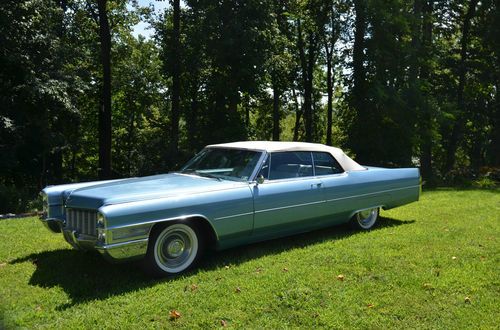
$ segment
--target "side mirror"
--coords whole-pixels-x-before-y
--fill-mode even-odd
[[[256,180],[257,184],[263,184],[265,180],[265,179],[263,175],[259,175]]]

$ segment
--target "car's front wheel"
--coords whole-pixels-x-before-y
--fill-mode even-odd
[[[371,208],[373,209],[368,209],[360,211],[354,215],[352,219],[351,218],[351,223],[356,229],[367,230],[371,229],[375,224],[378,218],[379,214],[379,208]]]
[[[155,228],[151,234],[147,254],[145,260],[145,266],[147,271],[151,274],[157,276],[175,275],[184,272],[196,264],[202,254],[204,242],[198,228],[195,223],[186,221],[174,222]]]

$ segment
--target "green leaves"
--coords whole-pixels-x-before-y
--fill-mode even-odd
[[[173,27],[171,9],[156,17],[149,8],[140,8],[135,0],[130,7],[124,0],[109,0],[108,7],[112,38],[111,52],[112,80],[112,160],[114,175],[120,177],[165,172],[175,168],[208,143],[252,139],[311,140],[315,142],[330,142],[350,151],[362,163],[387,166],[421,166],[424,179],[429,183],[466,184],[470,181],[481,182],[485,166],[499,167],[500,161],[499,86],[500,76],[499,10],[497,1],[478,1],[475,14],[469,20],[468,38],[461,38],[469,3],[465,1],[388,0],[352,1],[342,0],[258,1],[184,1],[180,11],[180,43],[177,47],[170,37]],[[1,1],[0,9],[0,152],[8,156],[0,160],[0,198],[4,212],[21,210],[42,186],[53,183],[94,179],[97,175],[98,113],[101,81],[100,46],[94,1]],[[171,131],[173,71],[180,70],[178,155],[173,160],[168,147],[176,137]],[[152,39],[136,39],[132,32],[138,22],[151,24],[156,32]],[[486,182],[483,186],[495,186],[495,180]],[[331,75],[325,72],[329,64]],[[459,134],[452,135],[456,126]]]

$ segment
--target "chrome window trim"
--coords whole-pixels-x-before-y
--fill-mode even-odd
[[[316,177],[315,168],[315,164],[314,160],[313,153],[314,152],[310,151],[310,155],[312,164],[312,171],[313,177]]]
[[[269,157],[268,174],[268,178],[269,178],[271,173],[270,171],[272,163],[272,154],[281,153],[294,153],[298,152],[303,153],[309,153],[311,158],[311,162],[312,170],[313,175],[311,176],[291,177],[292,178],[274,179],[276,180],[267,179],[264,183],[281,181],[286,180],[291,180],[296,181],[301,179],[314,178],[315,176],[314,167],[314,163],[312,153],[312,151],[275,151],[270,153],[266,152],[266,154],[270,156]],[[264,162],[262,162],[257,173],[261,171],[260,170]],[[301,165],[305,165],[307,164],[303,164]]]
[[[234,180],[237,182],[252,182],[256,180],[256,177],[262,165],[264,160],[267,153],[265,150],[252,149],[238,148],[234,148],[218,147],[212,146],[210,147],[206,147],[204,148],[189,160],[178,172],[180,174],[191,175],[193,174],[190,174],[182,173],[183,170],[194,161],[195,158],[199,157],[205,150],[212,149],[228,149],[235,150],[252,151],[261,154],[251,174],[247,180]]]
[[[340,163],[331,153],[322,151],[311,151],[311,156],[313,160],[313,172],[315,176],[314,157],[313,153],[323,153],[328,155],[336,162],[338,166],[342,171],[343,172],[330,174],[322,175],[318,176],[320,177],[324,177],[333,175],[337,175],[347,173]]]
[[[273,180],[266,179],[265,184],[273,182],[294,181],[311,178],[320,178],[336,176],[344,176],[348,174],[348,171],[345,171],[338,161],[331,153],[319,151],[309,151],[311,157],[312,165],[312,169],[313,175],[311,176],[288,178]],[[324,153],[330,156],[337,164],[342,171],[343,172],[330,174],[322,175],[316,175],[315,168],[315,163],[313,153],[315,152],[320,153]],[[269,157],[268,174],[268,179],[269,177],[272,160],[272,153],[290,152],[288,151],[278,151],[276,152],[264,152],[265,156],[263,159],[259,160],[257,167],[256,165],[256,170],[253,176],[253,179],[249,182],[254,182],[258,174],[261,171],[262,167],[265,162],[267,157]],[[308,152],[306,151],[300,151],[303,152]]]
[[[257,176],[261,169],[261,168],[263,165],[268,154],[266,151],[259,150],[255,150],[256,152],[260,152],[261,154],[261,156],[258,161],[253,172],[248,181],[249,182],[253,182],[256,180]]]

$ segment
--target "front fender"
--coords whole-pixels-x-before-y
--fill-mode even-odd
[[[216,241],[243,235],[249,235],[253,228],[253,198],[251,190],[247,185],[233,189],[229,189],[213,192],[207,192],[182,196],[155,199],[103,206],[98,211],[106,217],[106,229],[111,232],[109,237],[113,243],[122,242],[132,237],[141,238],[148,237],[152,227],[157,223],[194,218],[202,219],[212,230]]]

